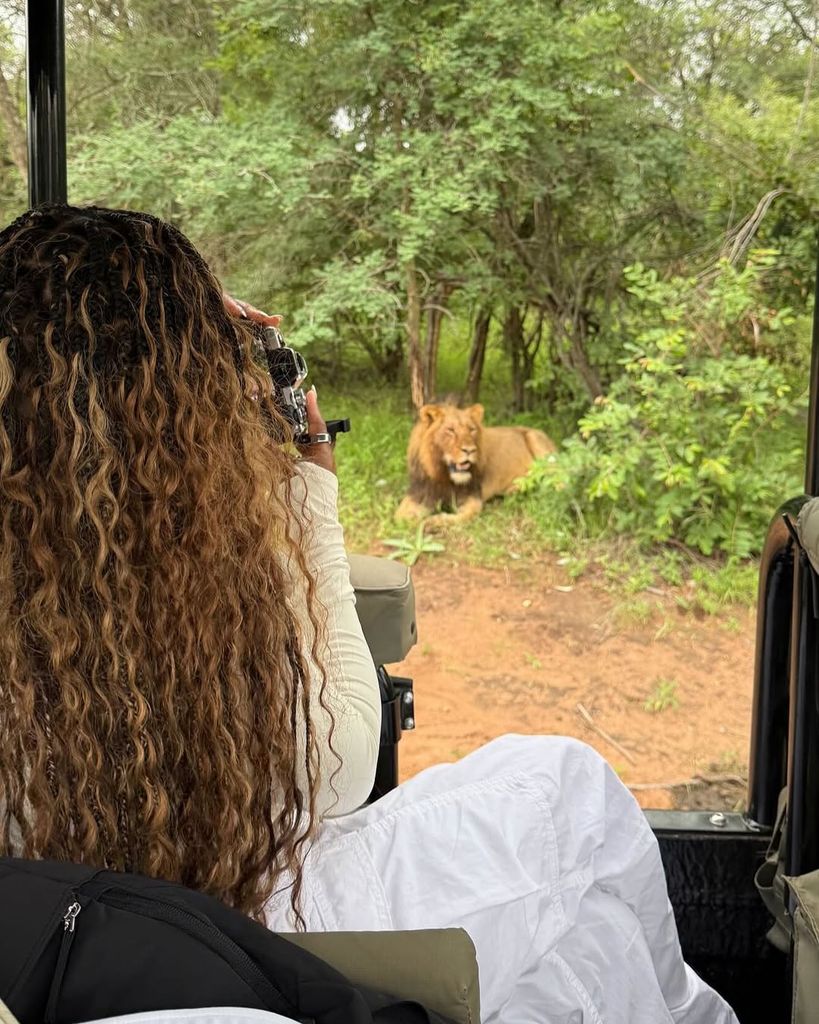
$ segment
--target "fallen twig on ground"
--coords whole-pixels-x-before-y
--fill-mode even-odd
[[[600,727],[593,719],[589,712],[582,703],[578,702],[575,707],[588,726],[592,729],[627,759],[631,764],[636,765],[637,761],[630,752],[611,736]]]

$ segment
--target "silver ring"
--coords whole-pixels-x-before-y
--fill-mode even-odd
[[[320,433],[303,435],[299,442],[305,445],[328,444],[332,444],[333,439],[330,433],[322,432]]]

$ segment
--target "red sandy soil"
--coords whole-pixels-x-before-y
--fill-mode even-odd
[[[404,734],[399,751],[403,779],[434,763],[456,760],[493,737],[506,733],[571,735],[589,742],[608,759],[645,807],[711,807],[731,810],[741,806],[748,751],[754,644],[753,611],[736,608],[721,616],[698,617],[680,608],[674,593],[652,593],[653,611],[649,622],[630,622],[621,603],[592,578],[571,582],[556,564],[512,565],[506,569],[469,568],[432,560],[413,568],[420,641],[394,673],[412,676],[415,682],[417,730]],[[646,710],[646,702],[658,693],[658,683],[673,698],[659,711]],[[580,704],[604,735],[585,722]]]

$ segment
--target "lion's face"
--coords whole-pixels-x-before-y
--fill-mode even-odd
[[[421,420],[427,425],[427,438],[444,464],[452,482],[457,485],[470,484],[479,459],[484,408],[479,404],[463,410],[450,405],[426,405],[420,411]]]

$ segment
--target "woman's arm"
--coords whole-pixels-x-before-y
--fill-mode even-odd
[[[309,518],[304,553],[316,584],[316,598],[326,613],[327,645],[322,655],[327,678],[324,701],[335,722],[330,740],[330,717],[317,698],[321,678],[315,667],[312,673],[311,710],[320,756],[320,786],[318,794],[318,813],[322,816],[340,816],[357,809],[368,797],[373,785],[380,742],[381,701],[375,668],[358,619],[343,535],[337,512],[338,482],[332,473],[309,462],[301,461],[294,485],[296,506],[304,497]]]
[[[294,516],[307,511],[304,554],[316,587],[316,598],[326,613],[327,646],[320,656],[327,676],[323,700],[318,699],[322,678],[317,666],[311,665],[311,690],[310,711],[319,753],[319,787],[317,795],[318,816],[342,816],[360,807],[372,791],[380,742],[381,704],[376,672],[356,612],[349,567],[337,513],[338,482],[334,474],[335,462],[332,445],[317,444],[304,447],[292,491]],[[224,294],[225,307],[231,315],[252,320],[263,325],[279,326],[281,316],[270,316],[252,306]],[[326,432],[326,426],[318,406],[314,387],[306,396],[309,432],[314,435]],[[295,610],[302,624],[302,638],[307,647],[307,661],[313,633],[301,587],[294,596]]]

